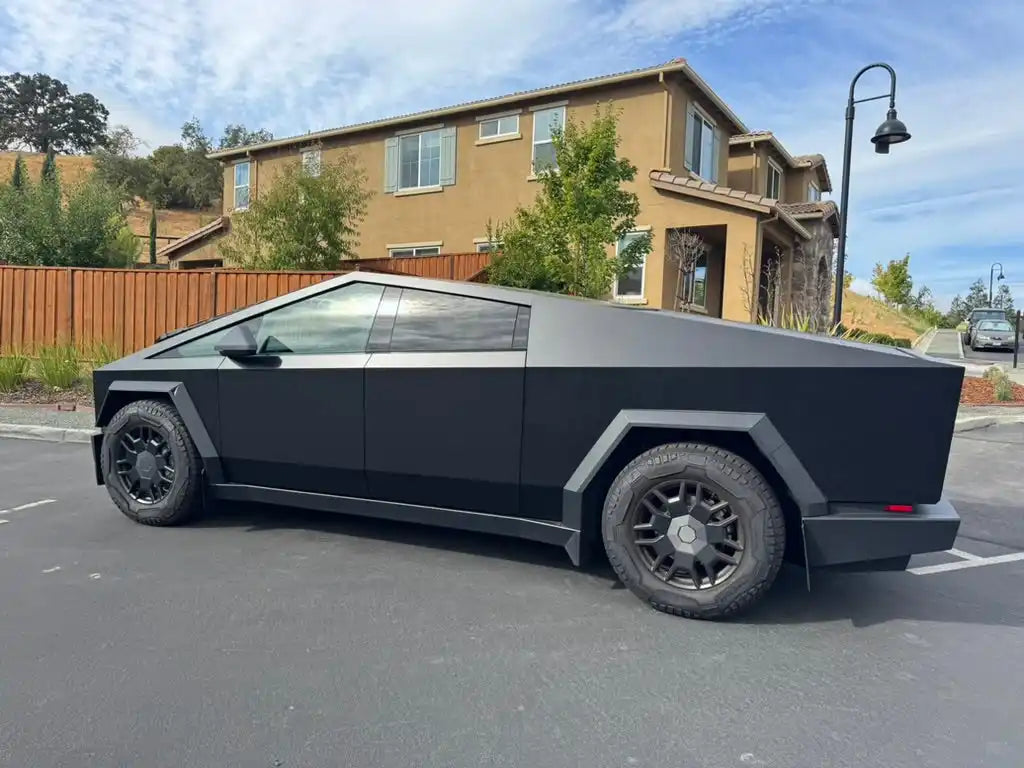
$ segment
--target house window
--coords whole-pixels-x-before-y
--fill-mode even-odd
[[[321,151],[318,147],[317,149],[303,150],[301,154],[303,171],[310,176],[317,177],[321,174]]]
[[[811,182],[808,186],[808,201],[816,202],[821,200],[821,192],[819,187],[815,183]]]
[[[233,207],[236,210],[243,210],[248,208],[250,197],[250,169],[251,163],[247,161],[238,163],[234,165],[234,172]]]
[[[686,140],[686,167],[702,178],[713,183],[718,183],[718,166],[719,144],[718,132],[715,125],[706,115],[691,104],[688,108],[687,133]]]
[[[519,134],[519,115],[512,115],[503,117],[481,121],[479,129],[479,139],[489,139]]]
[[[615,283],[614,297],[622,299],[642,299],[644,295],[644,286],[646,255],[640,264],[619,277]],[[623,236],[617,244],[616,251],[617,256],[633,242],[645,236],[646,232],[631,232]]]
[[[501,246],[501,241],[494,241],[490,242],[484,241],[475,243],[477,253],[491,253],[500,250]]]
[[[681,301],[684,306],[706,309],[707,289],[707,254],[703,253],[695,259],[693,267],[683,275],[683,291]]]
[[[557,161],[553,138],[554,132],[563,130],[565,121],[565,106],[535,111],[533,121],[532,169],[534,174],[551,169],[557,169]]]
[[[781,199],[783,173],[781,168],[773,161],[769,158],[767,167],[766,180],[766,190],[765,197],[777,200]]]
[[[431,130],[423,133],[401,136],[399,140],[399,189],[410,189],[440,186],[441,146],[441,130]]]
[[[415,247],[407,247],[393,248],[389,249],[389,256],[394,258],[403,257],[435,256],[440,254],[440,246],[419,246]]]

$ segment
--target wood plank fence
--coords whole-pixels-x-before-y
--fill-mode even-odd
[[[91,346],[102,341],[125,355],[152,344],[161,334],[293,291],[349,271],[331,272],[253,272],[229,269],[209,270],[139,270],[0,266],[0,354],[14,350],[33,355],[41,346],[72,342],[87,354]],[[423,257],[371,259],[352,262],[352,269],[461,280],[477,279],[489,260],[489,254],[468,253]]]

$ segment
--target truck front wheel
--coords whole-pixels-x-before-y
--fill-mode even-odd
[[[123,514],[138,523],[155,526],[169,526],[183,523],[193,516],[202,506],[201,462],[196,448],[179,414],[169,403],[157,400],[141,400],[127,404],[115,414],[105,429],[101,451],[101,469],[105,485],[113,501]]]
[[[734,453],[702,443],[663,444],[638,456],[621,471],[610,488],[604,505],[602,532],[608,559],[625,586],[658,610],[689,618],[712,619],[729,616],[752,604],[771,586],[781,566],[785,543],[785,526],[782,508],[764,477],[749,462]]]

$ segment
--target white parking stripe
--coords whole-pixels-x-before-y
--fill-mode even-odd
[[[911,568],[906,570],[916,575],[927,575],[951,571],[1020,561],[1024,561],[1024,552],[982,558],[974,556],[974,559],[961,560],[957,562]]]
[[[946,552],[964,560],[979,560],[983,559],[981,556],[975,555],[961,550],[955,549],[951,549]]]
[[[55,503],[56,499],[44,499],[37,501],[24,504],[7,509],[0,510],[0,515],[8,514],[13,512],[17,512],[44,505]]]

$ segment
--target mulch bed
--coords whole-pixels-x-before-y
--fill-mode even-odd
[[[75,404],[77,408],[88,407],[93,407],[93,396],[85,384],[80,382],[69,390],[59,390],[50,388],[35,380],[28,380],[18,389],[12,392],[0,392],[0,405],[52,405]]]
[[[1024,406],[1024,386],[1012,383],[1013,399],[1009,401],[996,401],[993,382],[982,378],[974,377],[964,377],[960,400],[960,404],[972,405]]]

